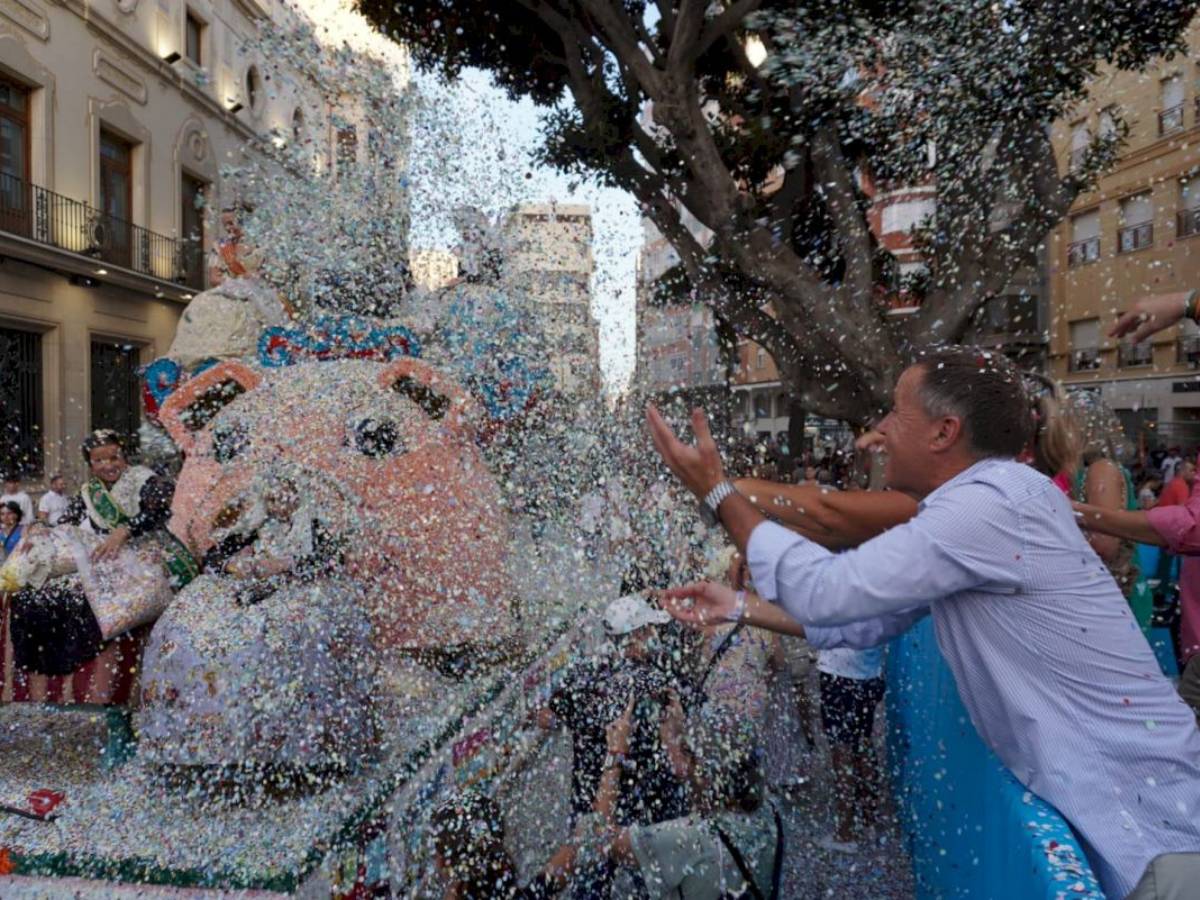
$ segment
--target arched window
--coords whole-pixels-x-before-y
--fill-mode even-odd
[[[263,98],[263,89],[262,78],[257,66],[252,65],[247,68],[245,79],[245,88],[247,104],[251,111],[256,113],[260,111]]]

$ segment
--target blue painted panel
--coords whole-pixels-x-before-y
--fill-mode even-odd
[[[920,898],[988,900],[1052,900],[1071,898],[1103,899],[1104,895],[1072,831],[1056,810],[1023,787],[980,740],[959,698],[955,682],[937,647],[929,618],[892,643],[887,670],[888,691],[889,751],[897,804],[913,861]]]

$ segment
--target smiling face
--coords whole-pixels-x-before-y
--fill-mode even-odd
[[[0,526],[6,532],[10,532],[15,526],[19,524],[20,514],[6,504],[0,507]]]
[[[892,489],[917,496],[925,496],[931,457],[931,446],[936,441],[941,423],[926,412],[919,393],[923,371],[915,365],[902,372],[895,388],[892,409],[876,427],[884,439],[884,447],[886,451],[885,480]]]
[[[120,479],[128,467],[121,448],[115,444],[104,444],[89,451],[89,466],[91,474],[107,485],[111,485]]]

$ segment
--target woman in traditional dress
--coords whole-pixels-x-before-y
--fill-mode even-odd
[[[23,511],[19,503],[15,501],[6,501],[0,505],[0,561],[6,559],[18,546],[23,534]]]
[[[85,439],[81,448],[91,475],[69,504],[56,529],[33,527],[0,571],[0,591],[14,591],[10,629],[15,661],[20,668],[48,675],[69,674],[97,656],[106,641],[159,616],[175,592],[198,574],[198,565],[183,543],[167,530],[175,484],[146,467],[129,465],[118,433],[100,429]]]

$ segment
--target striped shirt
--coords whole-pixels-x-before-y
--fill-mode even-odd
[[[774,523],[759,524],[749,540],[748,559],[758,592],[804,623],[812,646],[872,646],[900,633],[925,614],[932,614],[938,644],[955,678],[960,695],[979,734],[1024,785],[1054,805],[1077,831],[1106,892],[1115,899],[1131,892],[1155,855],[1200,851],[1200,736],[1194,716],[1164,677],[1121,592],[1077,526],[1068,498],[1040,473],[1012,460],[992,459],[979,462],[933,491],[920,505],[918,516],[853,550],[835,555]]]

